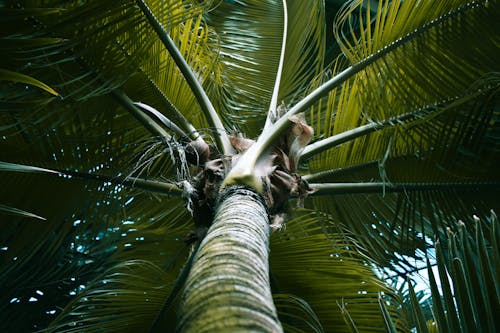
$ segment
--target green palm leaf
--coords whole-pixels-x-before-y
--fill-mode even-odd
[[[25,211],[21,209],[13,207],[5,206],[7,205],[0,204],[0,212],[7,214],[16,215],[25,217],[29,218],[33,218],[41,220],[46,220],[45,218],[37,215],[33,213]]]
[[[289,177],[299,185],[299,204],[307,194],[313,196],[270,241],[270,265],[274,297],[284,329],[291,332],[367,331],[424,330],[495,330],[493,315],[498,312],[498,223],[495,216],[487,217],[491,208],[497,209],[500,159],[498,97],[498,1],[362,1],[349,1],[336,17],[336,42],[327,41],[324,1],[119,1],[31,1],[20,6],[0,4],[0,66],[7,75],[0,90],[0,177],[3,189],[0,195],[0,295],[1,331],[28,331],[48,327],[54,331],[175,330],[176,278],[188,255],[190,242],[202,239],[206,226],[199,225],[215,204],[217,181],[239,157],[224,142],[229,140],[222,127],[255,136],[262,133],[252,171],[256,175],[262,158],[274,154],[265,169],[283,171],[273,162],[290,158],[280,145],[283,137],[310,129],[301,121],[290,129],[291,115],[302,111],[315,131],[313,142],[300,152],[303,163]],[[374,269],[405,277],[416,270],[438,240],[436,248],[441,291],[430,270],[433,318],[418,308],[419,294],[409,293],[410,310],[398,313],[405,305],[400,294],[374,273]],[[326,66],[326,47],[338,44],[343,54],[333,63]],[[481,224],[455,227],[458,219],[474,214],[482,220]],[[203,160],[191,144],[206,139],[210,151]],[[191,216],[193,201],[207,209],[195,211],[195,220]],[[37,222],[29,212],[35,212],[47,220]],[[145,15],[145,3],[153,15]],[[282,205],[291,209],[286,197]]]
[[[27,224],[19,218],[2,219],[1,285],[9,291],[2,294],[2,312],[29,304],[33,310],[19,315],[16,319],[3,321],[2,328],[8,330],[33,330],[33,321],[42,326],[85,285],[119,262],[140,258],[167,270],[180,265],[188,247],[182,242],[191,229],[190,217],[179,199],[144,195],[137,191],[124,188],[117,179],[133,175],[162,176],[175,174],[169,154],[158,158],[159,153],[171,149],[163,141],[152,137],[113,97],[103,95],[124,82],[134,93],[137,86],[153,87],[152,94],[139,97],[141,101],[157,103],[162,111],[178,116],[178,107],[192,109],[195,102],[189,89],[164,49],[159,47],[148,26],[130,2],[117,6],[94,3],[69,4],[64,16],[59,16],[60,10],[36,9],[46,25],[35,33],[29,31],[23,20],[24,10],[17,9],[19,20],[9,24],[25,27],[25,36],[11,36],[16,46],[23,48],[23,52],[15,52],[8,58],[10,67],[15,69],[28,56],[32,58],[30,73],[37,73],[47,82],[56,82],[55,87],[63,93],[65,100],[52,102],[42,99],[39,91],[16,91],[14,85],[2,92],[2,104],[8,111],[16,103],[21,106],[15,112],[1,113],[2,158],[5,162],[1,177],[4,188],[0,201],[12,207],[23,207],[27,201],[30,210],[39,212],[48,219],[43,225]],[[206,38],[199,38],[208,31],[200,23],[201,8],[193,7],[187,13],[184,5],[170,6],[171,12],[160,13],[159,1],[150,6],[172,30],[172,35],[189,61],[196,62],[201,80],[212,70],[201,58],[208,50]],[[59,177],[34,175],[22,176],[4,171],[47,172],[43,167],[63,171]],[[204,122],[200,113],[193,112],[190,121]],[[68,39],[75,45],[75,54],[68,53]],[[42,39],[47,35],[65,36],[58,40]],[[182,103],[171,108],[168,99]],[[164,77],[170,78],[167,90]],[[159,209],[161,201],[168,209]],[[36,291],[44,293],[46,297],[37,296]],[[62,293],[54,294],[49,291],[57,289]],[[174,140],[168,144],[172,147],[178,143]],[[76,181],[77,174],[86,178]],[[43,108],[48,102],[51,108]]]
[[[494,314],[499,309],[500,301],[498,283],[498,249],[495,245],[498,238],[498,220],[494,212],[482,222],[477,218],[469,219],[465,222],[459,221],[451,231],[447,234],[445,242],[435,242],[437,274],[433,271],[434,266],[427,259],[427,267],[430,285],[430,293],[432,300],[432,315],[424,316],[422,306],[416,296],[410,284],[409,290],[410,296],[405,303],[414,314],[411,325],[416,327],[417,332],[489,331],[493,332],[497,330],[498,326],[494,320]],[[453,302],[453,296],[457,300]]]
[[[271,239],[270,266],[275,291],[281,293],[292,293],[307,302],[318,317],[325,331],[348,331],[341,314],[341,308],[346,306],[354,321],[362,331],[383,331],[383,320],[378,307],[378,293],[383,292],[391,301],[390,311],[394,316],[398,302],[393,290],[389,289],[372,271],[366,257],[360,256],[357,242],[349,236],[342,235],[342,228],[327,216],[322,216],[310,211],[306,211],[288,222],[286,229],[281,232],[273,234]],[[328,227],[332,231],[325,235],[324,230]],[[397,323],[403,328],[405,323]]]
[[[350,24],[358,19],[362,27],[359,33],[352,28],[340,30],[343,51],[351,63],[362,63],[374,55],[381,54],[380,58],[352,77],[329,95],[326,106],[311,114],[317,132],[324,138],[304,150],[304,157],[318,156],[308,163],[310,175],[304,177],[310,182],[358,182],[363,183],[380,182],[387,185],[379,190],[380,195],[343,195],[336,200],[335,208],[325,199],[319,204],[343,219],[350,228],[359,232],[368,251],[376,249],[378,259],[388,258],[383,249],[388,247],[409,254],[416,248],[426,247],[418,235],[427,235],[432,238],[443,236],[445,226],[462,217],[474,214],[485,214],[497,204],[489,199],[497,195],[499,149],[497,141],[498,125],[497,99],[499,83],[495,63],[499,40],[494,30],[498,6],[486,3],[444,1],[435,6],[430,2],[385,2],[381,1],[374,18],[371,9],[357,12],[355,7],[347,6],[339,18],[339,24]],[[456,188],[450,186],[447,194],[430,189],[413,194],[410,183],[458,184]],[[465,40],[473,44],[478,33],[488,41],[488,46],[466,53],[462,50]],[[391,184],[408,183],[402,186],[402,193],[387,195]],[[471,195],[458,189],[467,185],[476,193]],[[491,184],[486,190],[479,190],[483,184]],[[379,218],[388,225],[381,228]],[[358,126],[363,126],[364,130],[352,130]],[[460,27],[460,34],[456,33],[455,27]]]
[[[98,332],[104,330],[108,332],[142,331],[148,330],[157,315],[170,288],[170,280],[165,272],[158,267],[146,261],[132,260],[118,264],[105,273],[96,281],[88,285],[58,318],[54,320],[47,331],[68,332],[78,332],[83,329],[88,332]]]
[[[219,101],[219,108],[230,115],[231,124],[236,127],[241,127],[251,137],[257,134],[259,127],[258,123],[266,118],[272,95],[283,42],[283,5],[281,1],[264,2],[260,1],[244,1],[232,2],[226,1],[208,14],[207,21],[217,32],[221,47],[220,62],[224,69],[221,73],[221,85],[215,99]],[[283,1],[286,3],[288,20],[294,24],[288,24],[284,63],[278,98],[278,105],[283,99],[288,103],[294,103],[308,86],[309,81],[321,70],[324,53],[324,27],[321,19],[324,15],[324,8],[320,1]]]
[[[494,60],[498,41],[494,31],[495,7],[469,5],[456,8],[448,8],[444,6],[434,6],[432,10],[425,10],[419,6],[430,6],[431,2],[421,2],[417,5],[406,1],[398,10],[399,2],[392,2],[389,9],[380,7],[375,22],[385,22],[390,30],[388,34],[379,27],[371,34],[368,23],[362,31],[366,34],[349,42],[353,49],[344,49],[351,61],[355,63],[388,45],[402,45],[397,46],[344,84],[342,90],[332,92],[326,113],[316,117],[324,119],[315,130],[319,133],[328,136],[346,131],[359,125],[393,120],[385,128],[390,129],[387,134],[382,131],[376,132],[367,142],[359,141],[344,145],[341,152],[335,152],[337,165],[347,166],[381,158],[388,148],[391,137],[400,136],[398,140],[392,143],[391,152],[402,151],[398,154],[411,154],[415,151],[407,152],[410,142],[414,150],[425,151],[437,142],[445,146],[447,142],[442,136],[438,142],[435,138],[435,128],[421,129],[415,133],[406,133],[408,128],[414,128],[416,124],[421,124],[447,112],[454,112],[455,108],[461,106],[469,112],[469,105],[463,105],[480,96],[485,89],[494,95],[498,85],[494,75],[490,78],[487,74],[496,70]],[[476,49],[477,54],[460,52],[465,39],[470,39],[472,44],[478,32],[491,41],[490,47]],[[450,25],[467,15],[468,23],[461,28],[460,40],[455,39],[458,34],[450,30]],[[464,115],[463,126],[474,126],[474,117]],[[370,155],[366,156],[356,151],[370,145]],[[342,21],[350,22],[353,9],[349,9]],[[408,119],[398,121],[398,117],[413,113],[414,115]],[[434,52],[423,58],[415,52]],[[415,97],[409,97],[408,89],[418,92]],[[454,76],[447,75],[449,66],[453,66]],[[446,123],[441,126],[454,128],[458,125]],[[453,103],[445,102],[450,98],[458,100]],[[461,80],[455,80],[456,73],[460,73]],[[431,125],[440,128],[439,121]],[[405,11],[412,10],[412,15],[406,15]],[[420,62],[425,60],[431,63],[423,65]],[[327,157],[325,165],[333,159]],[[398,132],[398,122],[402,127]],[[402,14],[395,15],[396,10]],[[405,27],[399,29],[398,24]],[[370,95],[375,92],[379,95]]]
[[[2,327],[7,330],[20,329],[18,324],[44,323],[52,318],[46,311],[59,313],[58,308],[69,301],[78,291],[80,287],[101,276],[103,272],[114,265],[127,261],[131,258],[145,260],[173,273],[172,282],[188,248],[183,241],[191,229],[190,218],[181,200],[162,197],[148,197],[135,190],[129,190],[106,182],[96,186],[91,183],[61,178],[57,182],[50,176],[13,177],[8,181],[3,181],[6,196],[2,195],[2,202],[21,202],[27,198],[13,188],[22,188],[27,193],[38,198],[37,202],[30,200],[30,206],[40,212],[47,220],[42,223],[27,221],[23,218],[1,219],[2,235],[0,239],[3,248],[2,253],[0,281],[5,291],[2,295],[2,306],[9,306],[9,312],[18,306],[29,303],[33,297],[38,300],[31,304],[32,311],[17,316],[25,316],[23,321],[16,320],[3,322]],[[36,296],[37,290],[47,295]],[[54,289],[61,291],[53,294]]]
[[[5,81],[12,81],[12,82],[29,84],[35,86],[36,86],[46,91],[55,96],[60,96],[57,92],[47,85],[40,81],[32,77],[22,74],[3,69],[0,69],[0,80]]]

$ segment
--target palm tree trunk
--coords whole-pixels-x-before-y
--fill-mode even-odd
[[[268,261],[269,219],[264,202],[258,194],[247,188],[233,186],[224,191],[221,195],[213,223],[201,244],[186,282],[181,301],[178,332],[283,332],[282,328],[277,316],[270,289]]]

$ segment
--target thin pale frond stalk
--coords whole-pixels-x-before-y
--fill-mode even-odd
[[[456,183],[401,183],[367,182],[365,183],[312,183],[308,185],[316,192],[310,194],[316,196],[321,195],[344,194],[367,193],[401,192],[412,191],[435,190],[456,190],[465,191],[477,189],[494,189],[499,187],[500,183],[496,182]]]
[[[287,7],[286,0],[282,0],[283,8],[283,31],[282,46],[281,50],[279,63],[276,75],[275,83],[269,109],[266,120],[264,130],[272,125],[272,117],[277,114],[277,108],[279,91],[280,87],[284,61],[285,56],[287,36],[288,24],[288,11]]]
[[[441,103],[432,105],[394,117],[389,118],[385,120],[368,124],[354,128],[313,143],[305,147],[301,155],[301,159],[305,160],[324,151],[337,146],[346,142],[351,141],[368,134],[388,127],[400,125],[409,120],[409,125],[411,121],[426,116],[435,116],[448,109]],[[446,102],[450,105],[456,106],[484,93],[480,90],[472,93],[467,92],[464,96],[454,98],[454,103],[451,98]]]
[[[261,197],[251,189],[233,186],[224,191],[220,198],[214,221],[199,248],[185,286],[180,305],[180,316],[177,332],[282,332],[283,330],[278,319],[270,288],[268,260],[269,250],[269,220],[265,205]]]
[[[0,171],[15,172],[36,173],[40,173],[59,174],[59,172],[54,170],[27,165],[6,162],[0,161]]]
[[[375,122],[358,127],[316,142],[305,147],[301,155],[301,159],[307,159],[319,153],[344,143],[355,139],[386,127],[392,126],[396,126],[397,124],[416,117],[423,110],[418,110],[418,111],[405,114],[385,120],[381,122]]]
[[[384,320],[386,327],[387,332],[393,333],[397,333],[398,332],[396,328],[389,312],[385,304],[385,300],[383,298],[381,294],[379,294],[379,297],[378,301]]]
[[[125,186],[133,188],[139,188],[147,191],[159,193],[167,195],[173,195],[180,196],[184,191],[176,184],[134,177],[120,177],[103,175],[69,170],[53,169],[42,168],[31,166],[4,162],[0,162],[0,171],[15,172],[43,173],[55,176],[68,178],[73,177],[83,179],[88,179],[103,182],[108,182],[117,185]]]
[[[334,147],[341,144],[355,139],[368,134],[391,124],[385,122],[383,123],[373,123],[361,126],[330,137],[316,142],[305,147],[301,155],[301,159],[305,160],[319,153]]]
[[[307,174],[302,176],[303,179],[309,182],[316,182],[321,179],[338,176],[339,175],[345,175],[350,174],[357,171],[375,167],[378,165],[379,161],[372,161],[365,163],[351,166],[342,168],[326,170],[311,174]]]
[[[201,136],[197,130],[184,116],[178,109],[165,95],[153,81],[149,80],[150,87],[155,91],[155,93],[159,95],[163,105],[175,116],[176,121],[187,134],[192,141],[198,140]]]
[[[131,188],[135,188],[166,195],[173,195],[178,196],[182,195],[183,191],[177,184],[164,182],[136,177],[119,177],[88,173],[65,170],[57,170],[60,175],[67,176],[76,177],[84,179],[91,179],[91,180],[108,182],[115,185],[125,186]]]
[[[350,332],[355,333],[359,333],[359,331],[356,326],[346,306],[344,301],[342,300],[341,302],[337,301],[337,304],[343,316],[345,322],[347,326],[350,330]]]
[[[150,192],[154,192],[167,195],[173,195],[178,196],[182,195],[183,191],[177,184],[151,180],[135,177],[119,178],[99,175],[96,179],[101,179],[108,178],[107,181],[115,184],[145,190]]]
[[[47,219],[43,217],[27,211],[17,208],[8,206],[3,204],[0,204],[0,214],[5,214],[24,217],[28,218],[32,218],[44,221]]]
[[[230,155],[235,152],[230,143],[229,138],[217,113],[207,94],[175,44],[169,35],[147,5],[143,0],[138,0],[137,3],[146,17],[149,23],[155,31],[173,59],[189,86],[200,106],[202,111],[210,125],[216,131],[215,140],[216,143],[221,152],[225,155]]]
[[[138,102],[134,102],[133,104],[148,112],[156,117],[162,124],[180,137],[183,138],[188,141],[190,140],[189,136],[176,124],[165,116],[160,112],[154,108],[149,105],[142,103]]]
[[[122,90],[116,89],[112,91],[112,95],[138,120],[146,129],[154,135],[162,138],[168,140],[172,137],[167,133],[163,127],[162,127],[138,107],[133,102]]]

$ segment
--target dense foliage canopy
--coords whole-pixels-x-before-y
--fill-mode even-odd
[[[0,1],[0,331],[121,331],[175,330],[176,314],[175,282],[192,248],[206,233],[220,185],[247,185],[262,194],[273,219],[269,261],[273,298],[285,331],[294,332],[419,331],[498,331],[495,315],[500,312],[500,227],[495,212],[500,212],[500,110],[499,106],[500,10],[498,0],[440,0],[320,1],[251,0],[83,1]],[[415,272],[427,272],[431,298],[413,290]]]

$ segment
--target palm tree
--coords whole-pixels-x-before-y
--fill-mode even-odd
[[[499,1],[422,0],[340,1],[265,1],[129,0],[125,1],[25,1],[0,3],[0,66],[1,194],[0,203],[0,310],[2,331],[180,331],[185,332],[256,331],[260,332],[407,331],[414,326],[420,331],[497,331],[493,315],[499,311],[499,225],[493,210],[498,211],[500,152],[498,107]],[[427,266],[432,299],[427,308],[408,280],[401,291],[389,279],[405,280]],[[334,40],[325,22],[335,16]]]

